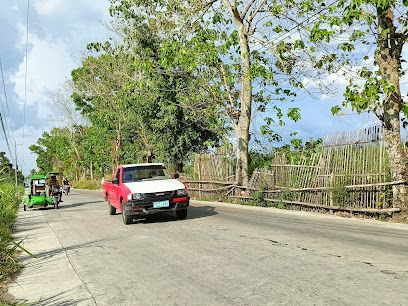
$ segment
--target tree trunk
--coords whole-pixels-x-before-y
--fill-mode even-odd
[[[235,130],[238,143],[237,153],[236,176],[236,180],[239,186],[248,186],[248,172],[249,158],[248,153],[249,131],[249,122],[243,122],[243,118],[241,118],[240,122]]]
[[[248,38],[249,24],[245,25],[238,12],[237,7],[233,7],[227,0],[222,0],[229,10],[234,20],[237,27],[239,38],[242,68],[241,87],[242,87],[240,95],[240,115],[238,121],[234,126],[238,144],[237,150],[236,180],[238,185],[247,186],[249,181],[248,174],[249,160],[248,156],[249,146],[249,131],[251,119],[252,95],[252,84],[250,68],[250,51]]]
[[[173,163],[173,168],[176,174],[177,173],[182,173],[184,164],[181,162],[177,162]]]
[[[90,175],[92,182],[93,180],[93,164],[91,160],[90,165]]]
[[[120,121],[118,125],[116,139],[114,147],[114,157],[116,169],[119,165],[119,152],[121,144],[121,124]]]
[[[386,149],[390,165],[392,180],[408,180],[408,172],[407,157],[402,147],[401,141],[400,124],[400,115],[402,100],[400,91],[399,74],[402,46],[404,41],[398,40],[395,35],[395,28],[393,24],[393,14],[390,8],[387,12],[378,15],[378,41],[375,53],[375,60],[379,67],[382,79],[387,81],[391,85],[395,87],[395,91],[383,94],[383,114],[380,118],[384,129]],[[401,208],[403,217],[408,218],[408,193],[407,184],[393,186],[393,193],[394,207]],[[389,34],[385,34],[385,28],[389,30]]]

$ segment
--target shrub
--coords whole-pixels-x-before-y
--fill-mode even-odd
[[[15,228],[15,224],[19,206],[22,200],[22,195],[25,189],[21,186],[16,188],[13,184],[5,183],[0,184],[0,284],[10,279],[12,275],[19,271],[21,267],[14,259],[16,247],[20,247],[12,239],[12,235]]]
[[[254,206],[260,206],[264,207],[268,206],[267,202],[264,200],[264,196],[263,193],[266,188],[266,185],[261,185],[259,189],[259,191],[254,192],[249,203],[249,205]]]
[[[100,181],[93,181],[89,179],[81,179],[80,181],[76,182],[71,182],[71,184],[73,188],[82,189],[93,190],[97,190],[102,188],[102,185]]]

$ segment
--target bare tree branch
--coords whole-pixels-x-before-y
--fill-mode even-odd
[[[252,14],[249,16],[248,21],[249,25],[251,23],[253,19],[258,13],[264,4],[265,4],[266,0],[262,0],[261,2]]]
[[[224,68],[223,63],[220,63],[221,68],[223,76],[224,84],[230,101],[231,107],[234,111],[236,109],[235,106],[235,104],[229,88],[228,83],[227,85],[226,74]]]
[[[257,0],[251,0],[250,3],[249,2],[243,13],[242,18],[242,19],[246,19],[245,18],[248,12],[252,6],[255,2]]]

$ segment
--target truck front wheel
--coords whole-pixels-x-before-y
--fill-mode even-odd
[[[124,209],[125,204],[122,200],[121,204],[122,212],[122,217],[124,224],[128,225],[129,224],[133,223],[133,216],[131,215],[126,215]]]

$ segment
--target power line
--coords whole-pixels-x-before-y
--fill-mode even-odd
[[[0,94],[0,101],[1,109],[0,116],[2,112],[4,115],[5,112],[3,104],[3,100],[1,96]]]
[[[0,60],[0,69],[1,73],[2,81],[4,92],[5,99],[7,110],[9,122],[11,132],[14,144],[16,141],[14,136],[14,132],[13,130],[11,118],[10,114],[8,101],[5,84],[3,70],[1,61],[1,57]],[[3,109],[3,113],[4,115],[4,111]]]
[[[6,130],[4,124],[3,118],[0,112],[0,120],[5,139],[8,149],[10,156],[12,160],[16,160],[15,159],[12,154],[11,152],[12,152],[10,148],[10,146],[6,132]]]
[[[13,162],[16,159],[13,157],[10,145],[6,130],[3,118],[2,113],[4,114],[5,113],[3,104],[3,100],[0,95],[0,101],[2,112],[0,112],[0,121],[4,136],[4,140],[5,139],[9,154],[9,156]],[[4,83],[4,78],[3,81]]]
[[[23,127],[22,148],[22,154],[23,152],[22,160],[22,164],[21,168],[23,168],[24,164],[24,147],[25,129],[26,111],[25,113],[26,108],[27,94],[27,81],[28,61],[28,47],[29,27],[29,0],[27,0],[27,7],[26,28],[26,51],[25,80],[24,97],[23,118]],[[21,173],[22,171],[24,169],[21,169]]]

